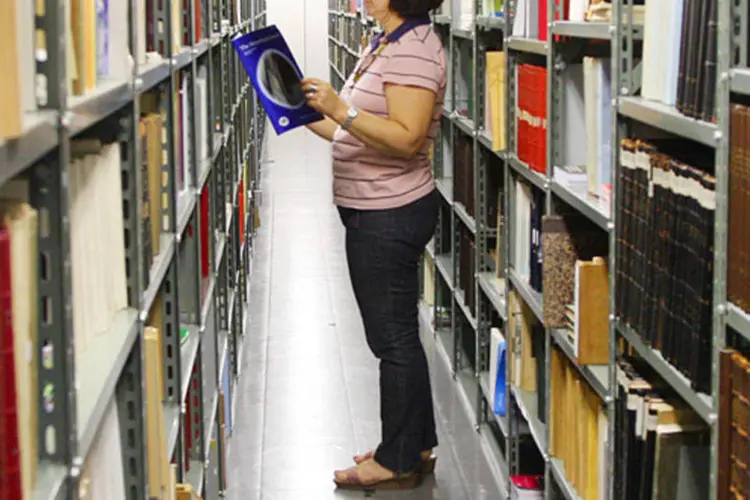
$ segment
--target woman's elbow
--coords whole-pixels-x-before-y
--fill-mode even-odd
[[[408,160],[412,159],[421,151],[425,141],[425,137],[420,136],[418,137],[407,137],[403,142],[398,149],[398,153],[401,158]]]

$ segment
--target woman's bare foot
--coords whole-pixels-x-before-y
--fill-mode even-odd
[[[363,484],[373,484],[378,482],[387,481],[395,478],[396,474],[388,469],[379,464],[372,458],[368,458],[359,463],[354,467],[344,470],[335,471],[335,480],[338,482],[346,482],[349,477],[354,474],[358,477],[358,481]]]

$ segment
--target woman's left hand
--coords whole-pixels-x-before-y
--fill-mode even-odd
[[[331,85],[327,82],[313,78],[306,78],[302,80],[302,87],[306,97],[307,102],[312,108],[321,113],[332,118],[341,114],[343,109],[345,113],[346,106]]]

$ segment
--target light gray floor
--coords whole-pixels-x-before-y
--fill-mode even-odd
[[[268,161],[264,168],[262,225],[257,242],[250,297],[249,333],[243,348],[241,378],[236,392],[234,428],[229,447],[229,500],[315,500],[363,497],[363,493],[337,492],[332,482],[333,469],[350,466],[352,455],[376,445],[379,437],[378,380],[377,365],[367,348],[348,278],[343,250],[343,232],[331,199],[329,146],[304,131],[278,138],[270,131]],[[436,475],[417,490],[398,493],[376,493],[375,498],[475,500],[502,498],[477,436],[469,422],[450,375],[431,341],[425,343],[431,362],[441,444]]]

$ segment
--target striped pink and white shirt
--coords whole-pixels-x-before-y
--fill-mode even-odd
[[[392,157],[368,147],[352,135],[339,127],[333,136],[333,186],[334,202],[339,206],[358,209],[386,209],[399,207],[412,202],[426,195],[434,189],[434,181],[428,152],[438,133],[446,89],[446,60],[442,43],[429,25],[424,24],[411,29],[396,40],[391,41],[355,83],[351,74],[339,94],[343,100],[357,109],[383,117],[388,117],[388,109],[384,85],[390,84],[420,87],[433,91],[436,95],[433,117],[427,138],[420,152],[410,160]],[[358,66],[372,52],[369,46],[364,52]]]

